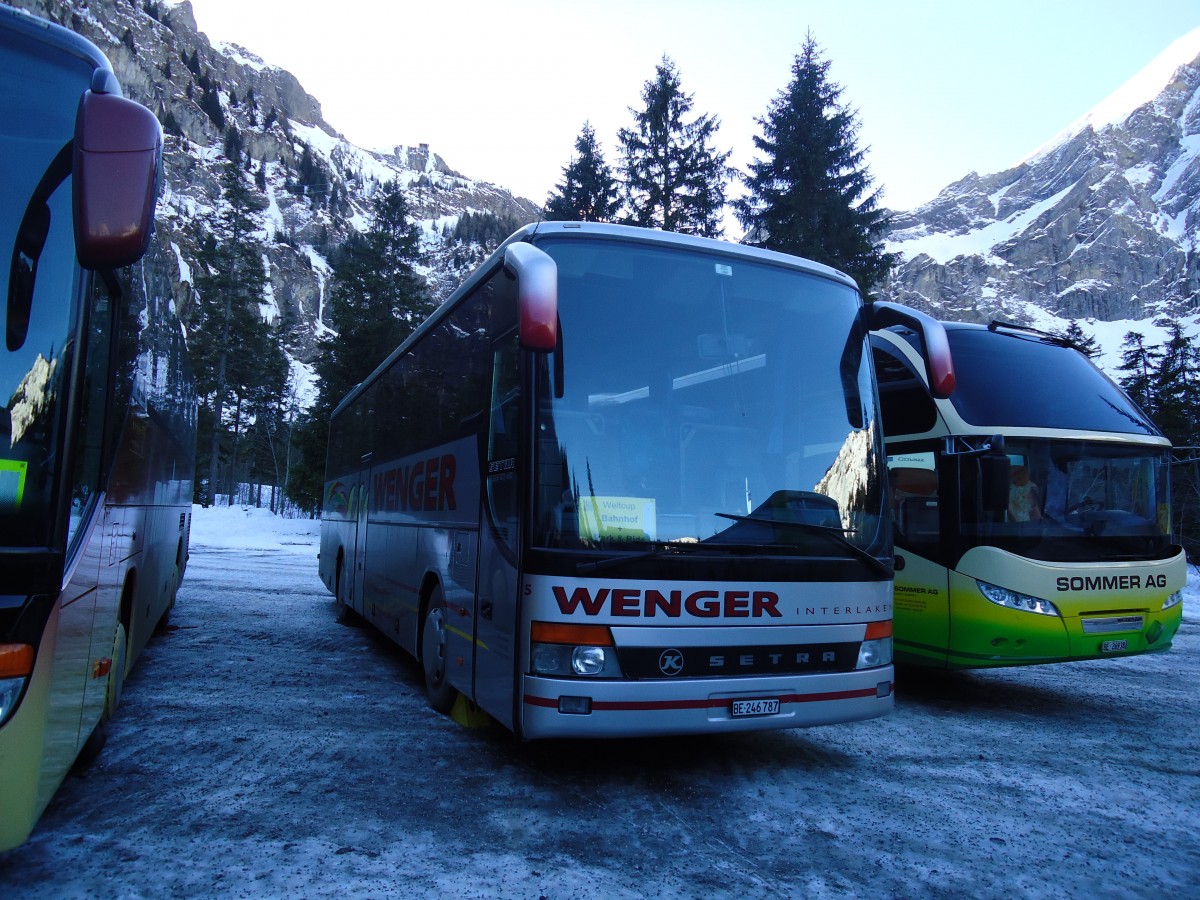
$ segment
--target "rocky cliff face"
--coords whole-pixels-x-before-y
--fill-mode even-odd
[[[186,319],[199,301],[192,280],[200,238],[221,208],[220,175],[233,133],[259,197],[261,231],[271,286],[263,314],[279,319],[299,361],[311,361],[320,329],[328,253],[353,229],[364,227],[371,195],[379,184],[393,179],[406,187],[411,212],[421,228],[428,265],[425,273],[439,296],[449,293],[471,261],[481,258],[486,248],[453,246],[447,235],[463,212],[489,213],[520,224],[537,219],[538,206],[489,183],[472,180],[452,170],[429,146],[397,147],[390,153],[371,152],[350,144],[323,119],[320,104],[289,74],[236,45],[213,44],[197,28],[190,3],[152,0],[6,0],[33,13],[63,25],[95,42],[107,55],[126,95],[148,106],[162,121],[165,133],[165,175],[157,225],[178,308]]]
[[[913,211],[894,215],[887,248],[904,256],[880,295],[955,320],[984,321],[996,317],[1053,327],[1054,320],[1083,320],[1093,323],[1195,316],[1200,310],[1200,257],[1197,253],[1200,208],[1200,40],[1191,35],[1172,46],[1130,86],[1020,165],[992,176],[972,174],[944,189],[935,200]]]

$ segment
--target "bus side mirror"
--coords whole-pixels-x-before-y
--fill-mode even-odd
[[[897,324],[914,330],[921,336],[925,351],[923,355],[930,391],[935,398],[942,399],[948,398],[953,393],[956,380],[953,361],[946,332],[942,323],[919,311],[900,305],[887,302],[875,302],[870,305],[870,330],[878,330]]]
[[[133,264],[145,254],[151,234],[161,167],[163,140],[161,126],[148,108],[115,94],[89,90],[83,94],[77,112],[74,145],[73,215],[77,260],[84,269],[110,269]],[[95,81],[93,86],[102,87],[103,81]]]
[[[520,320],[519,340],[521,348],[543,352],[554,352],[558,336],[557,267],[553,259],[543,251],[528,243],[512,243],[505,249],[504,270],[516,279]]]

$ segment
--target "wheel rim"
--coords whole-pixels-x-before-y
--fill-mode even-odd
[[[428,613],[423,640],[423,656],[424,666],[428,681],[434,686],[440,686],[445,679],[446,667],[446,645],[447,641],[444,614],[441,608],[435,608]]]
[[[115,633],[111,666],[106,695],[106,708],[104,714],[105,719],[110,718],[116,710],[119,705],[123,691],[127,654],[127,634],[123,623],[118,623]]]

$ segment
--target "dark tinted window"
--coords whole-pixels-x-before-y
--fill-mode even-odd
[[[1035,337],[976,329],[953,328],[948,330],[957,376],[957,387],[950,400],[964,420],[976,426],[1026,426],[1138,434],[1158,434],[1157,429],[1117,386],[1079,352]]]
[[[6,292],[0,307],[0,331],[6,338],[0,345],[0,544],[16,546],[47,546],[54,542],[55,489],[66,452],[62,445],[67,404],[66,389],[71,366],[81,287],[75,260],[71,213],[71,181],[60,152],[72,138],[78,100],[90,81],[91,66],[68,55],[48,55],[44,48],[0,30],[0,80],[9,88],[0,93],[0,285]]]
[[[923,434],[933,428],[936,421],[936,407],[922,379],[898,353],[879,339],[872,339],[873,354],[879,393],[883,426],[886,436]]]
[[[489,333],[496,331],[495,320],[501,315],[511,318],[510,305],[495,297],[494,281],[511,293],[500,274],[463,301],[367,387],[351,404],[341,410],[331,423],[327,478],[335,478],[362,467],[364,454],[371,452],[375,464],[417,453],[480,431],[485,425],[492,363]]]

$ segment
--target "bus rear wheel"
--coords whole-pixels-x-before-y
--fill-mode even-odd
[[[453,707],[457,692],[448,682],[448,638],[444,603],[440,589],[435,589],[430,599],[422,633],[421,652],[421,661],[424,674],[428,701],[431,707],[439,712],[446,713]]]
[[[339,552],[336,568],[336,572],[334,585],[335,589],[335,621],[342,625],[349,625],[354,624],[354,611],[346,601],[348,590],[343,581],[346,577],[343,555]]]

